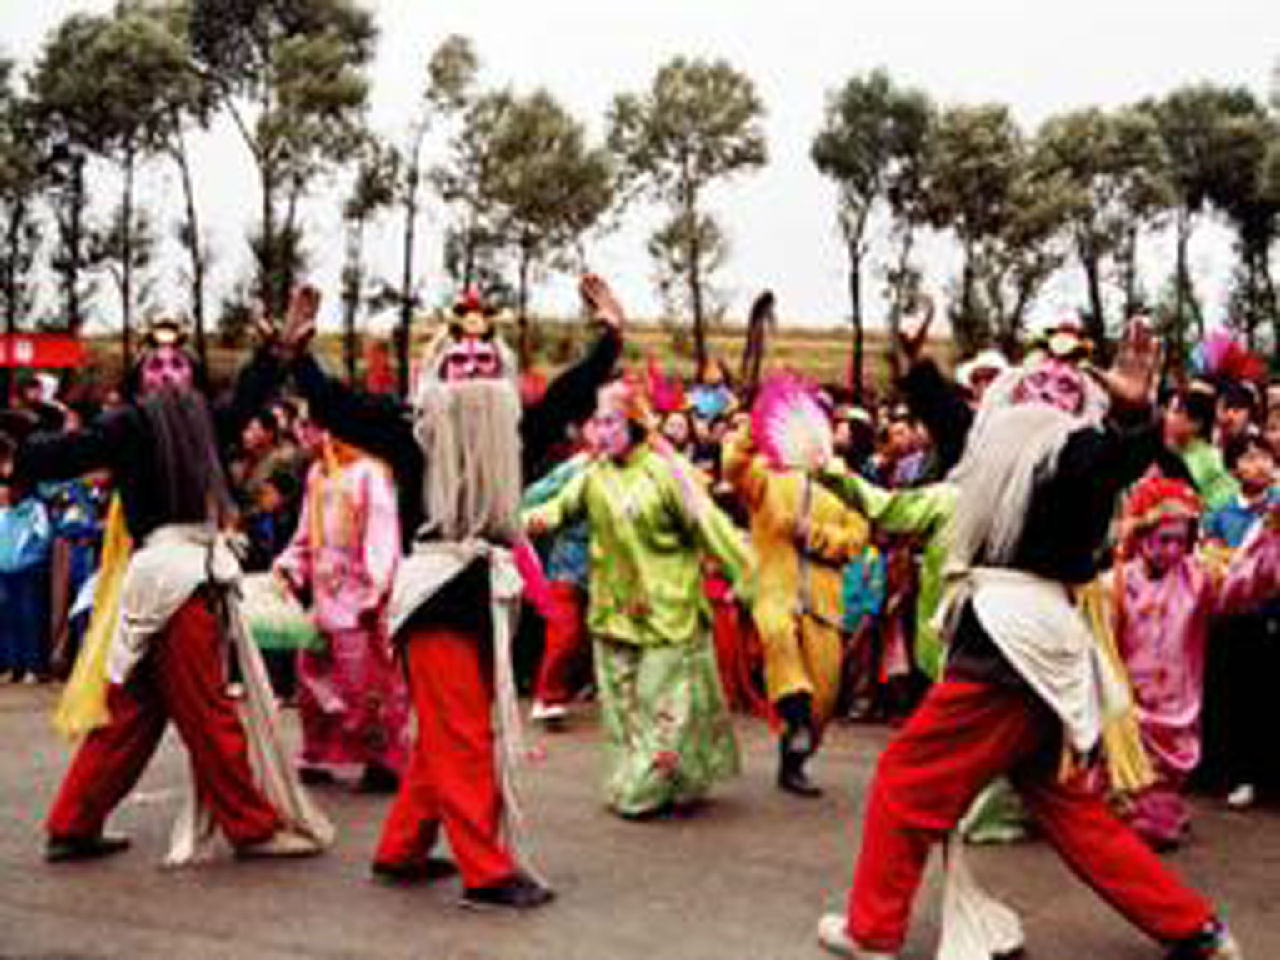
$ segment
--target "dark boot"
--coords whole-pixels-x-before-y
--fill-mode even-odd
[[[812,782],[803,767],[811,754],[788,748],[788,739],[785,735],[780,742],[780,760],[777,781],[779,788],[794,795],[806,798],[816,798],[822,796],[823,790]]]
[[[812,720],[809,694],[799,693],[780,698],[774,706],[786,725],[779,744],[779,767],[777,781],[779,788],[795,795],[807,798],[815,798],[822,795],[822,790],[809,779],[804,769],[807,760],[817,751],[817,738]]]

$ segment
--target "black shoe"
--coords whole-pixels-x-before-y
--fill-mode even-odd
[[[329,785],[335,783],[335,777],[330,771],[319,767],[302,766],[298,770],[298,776],[301,783],[310,786],[316,786]]]
[[[44,857],[47,863],[61,863],[99,859],[127,850],[131,845],[131,841],[128,837],[117,835],[100,835],[91,837],[50,837],[46,845]]]
[[[820,798],[823,794],[823,790],[811,781],[801,766],[796,766],[788,769],[780,769],[778,776],[778,787],[784,791],[805,798]]]
[[[400,784],[400,776],[393,771],[379,764],[369,764],[365,768],[356,788],[357,792],[368,794],[393,794],[398,791]]]
[[[371,871],[376,878],[390,883],[401,884],[412,884],[448,878],[458,874],[458,867],[450,860],[439,857],[427,857],[426,859],[407,863],[376,861],[372,864]]]
[[[461,903],[463,907],[476,908],[500,907],[520,910],[537,908],[546,904],[553,900],[555,895],[553,891],[524,874],[517,874],[507,880],[491,886],[468,888],[464,890]]]
[[[784,791],[805,798],[816,798],[822,796],[822,790],[809,779],[804,767],[814,750],[814,739],[809,731],[803,729],[797,730],[788,730],[781,740],[779,746],[779,762],[777,780],[778,787]],[[797,748],[797,741],[802,742],[807,749]]]

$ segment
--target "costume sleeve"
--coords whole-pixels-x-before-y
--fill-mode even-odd
[[[522,497],[522,508],[528,510],[547,502],[563,490],[574,477],[585,469],[588,460],[585,454],[579,454],[557,466],[544,477],[526,488]]]
[[[526,528],[536,519],[543,527],[543,532],[549,534],[586,514],[586,485],[590,470],[583,470],[575,476],[556,494],[540,505],[522,512],[522,520]]]
[[[973,414],[956,385],[946,379],[932,360],[925,358],[915,363],[901,381],[901,387],[912,415],[925,425],[934,441],[940,470],[945,474],[958,462],[963,452],[968,433],[973,421]]]
[[[266,348],[258,348],[237,376],[232,395],[228,401],[213,406],[212,413],[219,444],[222,450],[228,450],[238,442],[244,427],[255,414],[262,410],[277,393],[284,379],[285,371],[278,359]]]
[[[530,468],[544,459],[550,447],[561,440],[567,425],[587,419],[594,411],[597,390],[608,379],[621,352],[621,336],[612,328],[607,328],[591,350],[581,361],[564,372],[551,383],[541,400],[525,409],[521,422],[521,434],[526,475],[532,472]]]
[[[929,536],[941,528],[954,512],[955,489],[951,484],[937,483],[922,487],[887,490],[854,473],[824,471],[816,478],[846,503],[862,512],[874,527],[887,533],[923,537]]]
[[[809,525],[809,537],[805,544],[806,552],[830,561],[842,563],[859,554],[870,538],[870,529],[864,516],[840,506],[836,520],[812,521]]]
[[[1228,563],[1222,581],[1213,592],[1217,614],[1242,613],[1268,599],[1280,595],[1280,531],[1273,527],[1263,518],[1254,527]]]
[[[401,461],[407,445],[416,444],[407,407],[397,399],[358,391],[327,375],[311,354],[305,354],[294,362],[293,371],[295,380],[313,418],[339,438],[380,459],[393,463]]]
[[[309,482],[313,473],[321,468],[313,464],[306,483],[306,489],[295,530],[287,546],[276,559],[272,565],[274,570],[285,577],[295,589],[301,589],[309,585],[312,579],[312,545],[310,541],[312,510],[318,506],[312,503],[313,491],[317,485]]]
[[[668,501],[701,550],[719,562],[733,584],[736,593],[741,597],[750,595],[749,581],[754,571],[754,557],[742,533],[716,504],[693,476],[694,468],[675,453],[669,459],[663,458],[666,469],[660,472]]]
[[[101,415],[80,430],[69,433],[38,433],[31,436],[18,448],[14,462],[14,473],[18,483],[33,489],[38,482],[71,479],[101,469],[111,470],[125,459],[138,453],[142,434],[140,415],[135,407],[126,407]]]
[[[751,511],[757,510],[763,499],[767,480],[763,462],[752,452],[750,439],[746,428],[739,428],[726,437],[722,453],[722,476],[742,503]]]
[[[1070,435],[1057,461],[1055,483],[1067,489],[1076,489],[1084,495],[1082,499],[1101,505],[1109,512],[1117,495],[1140,477],[1159,456],[1163,447],[1158,420],[1151,412],[1124,421],[1108,420],[1102,428],[1090,427],[1080,429]]]
[[[400,557],[400,529],[395,488],[388,468],[380,463],[371,461],[364,464],[365,476],[364,488],[366,500],[364,515],[366,519],[363,535],[364,566],[368,583],[372,589],[372,595],[363,606],[367,609],[380,605],[390,593]]]

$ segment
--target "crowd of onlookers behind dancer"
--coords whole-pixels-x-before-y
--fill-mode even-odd
[[[0,678],[37,683],[66,676],[91,609],[92,586],[110,491],[102,478],[92,476],[20,492],[0,480]],[[849,718],[901,721],[913,707],[926,684],[911,657],[921,543],[876,533],[867,551],[846,568],[848,654],[841,710]],[[1161,405],[1171,470],[1193,482],[1206,507],[1206,529],[1210,534],[1239,520],[1241,461],[1265,458],[1272,473],[1280,459],[1280,380],[1264,386],[1246,382],[1192,383],[1166,394]],[[309,464],[317,452],[316,431],[299,404],[283,397],[250,418],[230,465],[249,571],[265,570],[287,545],[297,525]],[[931,437],[896,394],[855,398],[844,386],[826,388],[837,452],[851,469],[887,489],[919,486],[941,479]],[[745,528],[746,516],[720,479],[720,449],[725,436],[749,410],[724,367],[713,360],[695,383],[650,370],[647,378],[661,433],[700,470],[721,506]],[[65,400],[77,394],[72,383],[50,397],[47,383],[30,379],[17,391],[15,409],[40,419],[41,429],[70,430],[121,401],[114,390],[92,399]],[[719,644],[737,644],[735,678],[726,678],[726,686],[753,684],[756,690],[732,692],[734,702],[762,704],[760,655],[748,611],[737,609],[729,619],[732,637],[718,630]],[[974,401],[1008,362],[995,351],[986,351],[957,367],[956,384]],[[286,698],[293,692],[290,658],[273,653],[267,660],[279,692]],[[523,673],[534,690],[539,629],[524,629]],[[737,604],[718,589],[714,571],[708,571],[708,598],[712,607]],[[579,682],[590,690],[589,671],[579,669]],[[1232,684],[1213,670],[1209,683]],[[1230,672],[1250,669],[1250,665],[1232,662]],[[565,456],[575,449],[574,438],[566,438]]]

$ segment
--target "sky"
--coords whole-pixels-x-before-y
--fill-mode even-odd
[[[728,227],[732,257],[717,279],[734,317],[745,313],[755,293],[766,287],[777,291],[781,321],[817,325],[848,317],[846,262],[834,223],[834,189],[813,168],[807,152],[822,119],[825,96],[852,75],[884,66],[898,83],[919,86],[941,105],[995,101],[1007,104],[1028,133],[1052,114],[1091,105],[1114,107],[1200,80],[1243,85],[1266,97],[1280,49],[1280,5],[1273,0],[1216,0],[1212,3],[1145,0],[1079,0],[1058,4],[1009,0],[782,0],[645,0],[371,0],[382,33],[372,79],[371,121],[382,134],[403,141],[430,53],[450,33],[471,37],[481,59],[481,84],[527,91],[544,86],[602,138],[606,111],[616,92],[644,90],[658,68],[675,54],[724,58],[753,78],[766,106],[770,165],[709,191],[709,208]],[[195,175],[215,257],[213,301],[250,268],[244,235],[259,205],[248,152],[225,121],[196,142]],[[660,311],[644,241],[659,221],[658,210],[637,208],[619,231],[589,247],[590,267],[610,278],[634,316],[654,316]],[[0,0],[0,49],[28,64],[46,32],[71,11],[110,9],[105,0]],[[338,182],[319,190],[305,208],[308,243],[316,256],[313,277],[327,294],[323,320],[336,321],[342,246]],[[1198,286],[1219,309],[1232,259],[1226,232],[1210,223],[1192,243],[1192,265]],[[440,265],[439,243],[446,211],[433,202],[423,216],[419,262],[429,301],[445,300],[452,294]],[[158,163],[144,178],[145,201],[157,208],[166,227],[179,215],[177,180]],[[937,238],[921,248],[927,283],[940,298],[959,265],[951,244]],[[1041,317],[1059,316],[1082,302],[1082,284],[1073,270],[1050,283],[1034,310]],[[398,277],[398,221],[390,217],[373,231],[368,249],[374,271]],[[571,278],[551,276],[534,294],[535,312],[571,316],[577,307]],[[183,307],[179,249],[170,241],[155,295],[161,306]],[[1155,286],[1168,273],[1173,258],[1170,238],[1158,238],[1144,251],[1148,285]],[[91,172],[104,214],[116,181],[109,169]],[[873,319],[882,308],[875,300],[868,307]]]

